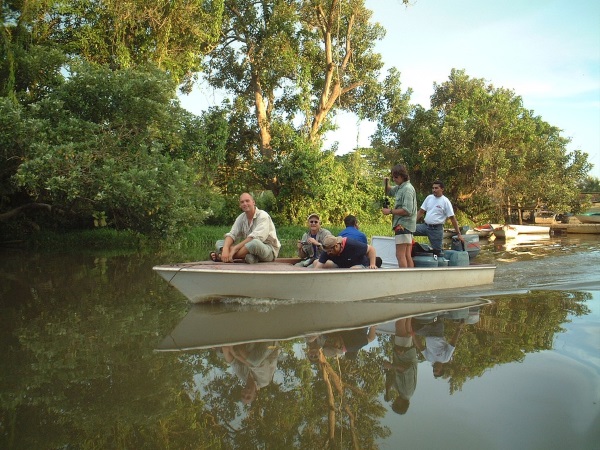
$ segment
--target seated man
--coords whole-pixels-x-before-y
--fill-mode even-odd
[[[356,217],[352,215],[349,215],[344,218],[344,221],[346,228],[339,233],[339,236],[352,238],[361,242],[368,244],[367,236],[363,232],[359,231],[358,223]]]
[[[314,267],[317,269],[328,268],[367,268],[376,269],[376,252],[375,248],[369,245],[350,238],[328,236],[324,239],[323,246],[324,252],[322,252],[319,258],[315,263]]]
[[[309,215],[307,219],[308,225],[308,231],[304,233],[297,245],[298,255],[303,260],[295,265],[306,267],[312,265],[319,257],[322,251],[322,246],[324,238],[331,235],[330,231],[321,227],[320,215],[314,213]]]
[[[236,219],[230,231],[226,233],[224,239],[216,242],[216,252],[211,252],[210,256],[213,261],[220,261],[230,263],[237,259],[244,259],[246,263],[267,262],[272,261],[277,257],[281,245],[278,239],[273,221],[267,212],[257,208],[253,197],[248,193],[243,193],[239,200],[240,208],[243,212]]]

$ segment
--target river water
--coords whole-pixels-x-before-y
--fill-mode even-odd
[[[177,261],[173,254],[41,253],[0,249],[0,448],[221,449],[407,448],[426,449],[599,449],[600,435],[600,235],[570,236],[483,242],[477,261],[498,265],[493,286],[449,292],[443,291],[340,305],[308,305],[240,300],[193,307],[153,272],[152,265]]]

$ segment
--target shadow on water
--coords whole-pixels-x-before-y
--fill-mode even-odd
[[[192,307],[150,269],[162,261],[159,255],[116,256],[3,253],[0,263],[1,386],[0,439],[1,448],[328,448],[546,448],[595,448],[600,427],[600,345],[597,332],[600,322],[600,288],[596,274],[600,259],[600,240],[577,237],[518,245],[483,242],[480,262],[494,262],[498,265],[495,284],[487,291],[452,292],[338,305],[236,301]]]

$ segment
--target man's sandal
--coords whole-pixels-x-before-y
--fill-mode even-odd
[[[222,262],[222,261],[220,256],[221,255],[214,251],[210,253],[210,259],[214,262]]]

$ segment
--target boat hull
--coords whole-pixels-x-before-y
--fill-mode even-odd
[[[500,224],[488,224],[484,225],[475,227],[472,229],[467,230],[465,234],[475,234],[479,235],[480,238],[487,238],[494,234],[494,229],[503,226]]]
[[[509,239],[514,238],[518,235],[518,231],[514,228],[511,226],[502,226],[504,227],[495,228],[493,232],[494,236],[501,239]]]
[[[354,301],[445,289],[453,289],[484,285],[493,283],[495,266],[491,265],[478,265],[447,267],[401,269],[397,268],[365,269],[309,269],[277,262],[256,264],[199,262],[184,264],[154,266],[154,270],[162,277],[181,292],[193,303],[207,302],[230,297],[243,297],[299,301],[330,302],[341,302]]]
[[[514,224],[510,226],[517,230],[518,234],[550,234],[550,226],[521,225],[516,225]]]
[[[583,224],[600,224],[600,214],[596,213],[594,214],[587,214],[575,215],[576,218]]]

